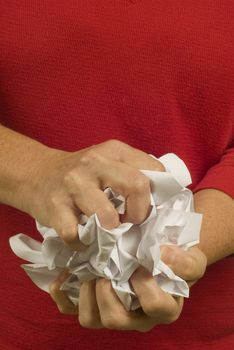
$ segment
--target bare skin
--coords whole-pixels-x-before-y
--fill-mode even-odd
[[[125,217],[120,220],[142,223],[148,215],[150,204],[150,188],[148,179],[137,169],[164,170],[162,164],[145,153],[115,140],[108,141],[77,152],[66,152],[49,148],[31,139],[0,126],[0,202],[7,204],[27,213],[44,225],[54,227],[66,244],[77,250],[86,249],[77,237],[77,225],[80,212],[84,213],[88,216],[96,212],[102,225],[109,229],[119,225],[119,216],[104,194],[103,189],[110,186],[117,192],[122,194],[127,199],[127,208]],[[131,282],[141,304],[142,308],[134,312],[127,312],[123,307],[112,289],[109,281],[101,279],[84,283],[81,289],[79,309],[79,320],[82,325],[89,328],[97,328],[104,327],[113,329],[146,331],[161,323],[169,323],[175,321],[182,311],[183,299],[170,296],[162,291],[147,271],[142,268],[136,271],[131,278]],[[193,285],[204,273],[207,265],[233,253],[234,249],[233,233],[234,229],[233,217],[234,207],[233,200],[227,195],[219,191],[209,189],[195,193],[195,202],[196,210],[204,214],[200,245],[185,252],[176,247],[162,247],[162,258],[176,273]],[[67,276],[65,271],[51,286],[51,295],[61,312],[68,314],[77,314],[78,311],[66,296],[59,288],[62,282]]]

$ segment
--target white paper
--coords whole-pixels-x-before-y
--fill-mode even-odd
[[[21,233],[10,238],[10,246],[16,255],[32,263],[30,264],[23,264],[22,267],[35,284],[44,291],[49,292],[49,285],[64,268],[68,269],[71,274],[61,287],[76,305],[79,299],[79,290],[82,282],[100,277],[109,279],[117,295],[127,310],[137,309],[140,305],[129,281],[132,274],[140,265],[144,266],[152,275],[163,290],[171,295],[189,297],[189,289],[187,283],[175,274],[160,258],[160,245],[176,245],[186,249],[198,243],[202,215],[194,212],[192,191],[184,187],[191,183],[190,174],[183,161],[173,154],[168,154],[158,159],[164,164],[166,172],[140,170],[150,179],[151,189],[151,212],[148,218],[140,226],[129,223],[120,224],[117,228],[110,230],[105,229],[101,226],[96,213],[88,218],[84,214],[80,219],[82,223],[78,225],[79,238],[88,248],[81,252],[75,252],[64,244],[54,229],[42,226],[37,222],[37,227],[44,240],[41,243]],[[123,214],[125,210],[125,201],[123,197],[115,193],[110,188],[104,191],[108,198],[114,205],[119,214]]]

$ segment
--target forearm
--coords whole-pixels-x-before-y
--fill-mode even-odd
[[[49,148],[36,141],[2,126],[0,124],[0,203],[6,204],[17,208],[24,211],[27,211],[25,200],[22,197],[22,191],[25,186],[27,186],[27,180],[31,175],[33,170],[39,165],[40,161],[43,157],[43,154],[48,152]]]
[[[208,260],[208,265],[234,253],[234,200],[229,196],[223,192],[212,189],[198,191],[194,196],[195,204],[195,210],[203,214],[200,242],[199,247],[205,254]]]
[[[25,136],[15,132],[0,125],[0,202],[17,208],[28,213],[27,202],[26,197],[21,194],[26,193],[30,194],[30,190],[24,191],[24,188],[28,186],[29,179],[36,170],[40,168],[40,164],[43,160],[45,155],[48,159],[48,154],[53,153],[53,150],[38,142]],[[195,209],[204,215],[201,232],[201,240],[199,246],[206,255],[208,260],[208,264],[212,263],[234,253],[234,202],[232,198],[220,191],[210,189],[197,192],[194,197],[195,201]]]

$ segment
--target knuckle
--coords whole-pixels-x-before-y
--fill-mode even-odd
[[[73,169],[69,171],[64,175],[63,182],[64,185],[70,187],[70,185],[77,181],[78,178],[76,169]]]
[[[150,182],[148,178],[139,172],[137,171],[129,177],[130,183],[130,190],[135,193],[140,194],[149,191],[150,186]]]
[[[193,256],[189,255],[188,254],[184,260],[184,267],[183,276],[185,280],[192,280],[198,276],[195,276],[194,267],[194,266],[196,263],[196,262]]]
[[[87,328],[97,328],[100,324],[99,320],[92,316],[93,315],[83,314],[79,314],[79,322],[82,327]]]
[[[65,191],[65,195],[77,195],[83,192],[85,188],[89,187],[88,186],[88,182],[87,180],[89,176],[88,172],[84,174],[80,170],[78,166],[68,171],[64,176],[62,180],[62,186],[64,186],[66,193]],[[64,195],[64,194],[62,191],[63,195]]]
[[[63,238],[64,236],[64,238],[69,240],[70,239],[74,239],[77,234],[77,227],[73,226],[74,225],[68,226],[70,225],[66,225],[64,226],[60,229],[60,233]]]
[[[72,226],[70,227],[64,226],[66,227],[62,227],[58,232],[59,235],[65,243],[69,245],[70,244],[74,242],[74,241],[78,241],[78,232],[77,228]]]
[[[175,310],[173,309],[172,309],[171,305],[166,302],[163,298],[160,297],[156,298],[155,296],[154,300],[150,300],[149,298],[144,298],[143,302],[141,299],[141,305],[143,310],[148,316],[155,317],[155,316],[160,317],[163,319],[166,318],[166,319],[169,318],[174,315]]]
[[[99,162],[99,164],[102,160],[103,159],[96,149],[90,148],[92,149],[89,149],[80,156],[79,160],[80,164],[86,167],[89,167],[94,165],[92,164]]]
[[[116,139],[111,139],[107,141],[105,141],[102,145],[103,147],[114,152],[118,157],[120,159],[122,159],[124,153],[128,148],[129,146],[123,142]]]
[[[49,202],[50,207],[56,210],[59,208],[60,204],[60,199],[57,193],[53,193],[50,195]]]
[[[114,221],[117,219],[118,219],[118,214],[114,207],[110,204],[111,205],[107,205],[102,209],[104,214],[107,215],[108,215],[108,217]]]
[[[158,160],[157,167],[157,171],[165,172],[166,169],[165,169],[164,165],[160,162]]]
[[[141,304],[142,308],[145,313],[146,314],[150,316],[153,315],[157,314],[162,308],[159,301],[157,300],[151,300],[147,298],[143,298],[145,299],[141,300]]]
[[[104,145],[107,145],[105,146],[110,147],[114,149],[121,149],[126,146],[123,142],[118,140],[119,139],[111,139],[109,140],[105,142],[104,141]]]
[[[169,324],[173,323],[178,320],[178,319],[180,315],[178,312],[176,313],[172,313],[168,315],[167,316],[164,321],[163,323],[165,324]]]
[[[117,314],[111,313],[109,313],[109,314],[102,317],[101,320],[102,323],[105,328],[112,329],[124,329],[124,322],[122,318]]]
[[[119,217],[117,212],[114,207],[110,204],[108,206],[108,204],[97,210],[96,209],[96,213],[102,223],[103,221],[107,222],[108,221],[113,227],[118,226],[119,222]],[[108,219],[108,220],[105,219],[109,218]]]
[[[146,315],[147,315],[151,317],[156,317],[159,319],[161,319],[161,323],[165,324],[169,324],[174,322],[178,319],[180,314],[177,309],[174,308],[162,301],[158,300],[152,301],[147,300],[143,303],[141,303],[142,308]]]

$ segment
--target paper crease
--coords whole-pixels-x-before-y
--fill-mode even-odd
[[[104,229],[101,225],[96,214],[88,218],[83,214],[79,221],[83,223],[78,225],[79,238],[88,248],[81,252],[75,252],[64,244],[54,229],[45,227],[36,222],[38,230],[44,239],[41,243],[21,233],[10,238],[10,245],[14,253],[32,264],[23,264],[22,267],[35,284],[44,291],[49,292],[49,285],[65,268],[69,270],[71,274],[61,287],[67,294],[73,303],[77,304],[79,299],[79,290],[82,282],[102,277],[111,280],[112,286],[121,301],[127,310],[136,310],[140,305],[129,280],[134,271],[141,265],[149,271],[163,290],[171,295],[189,297],[189,288],[186,282],[177,276],[173,272],[160,258],[160,245],[176,245],[186,250],[199,242],[199,237],[202,215],[194,212],[192,192],[186,188],[192,181],[188,170],[183,161],[174,154],[170,153],[159,158],[167,172],[143,170],[140,171],[150,179],[151,191],[151,213],[142,225],[135,225],[131,223],[124,223],[111,230]],[[104,191],[119,213],[123,214],[125,210],[125,199],[109,188]]]

